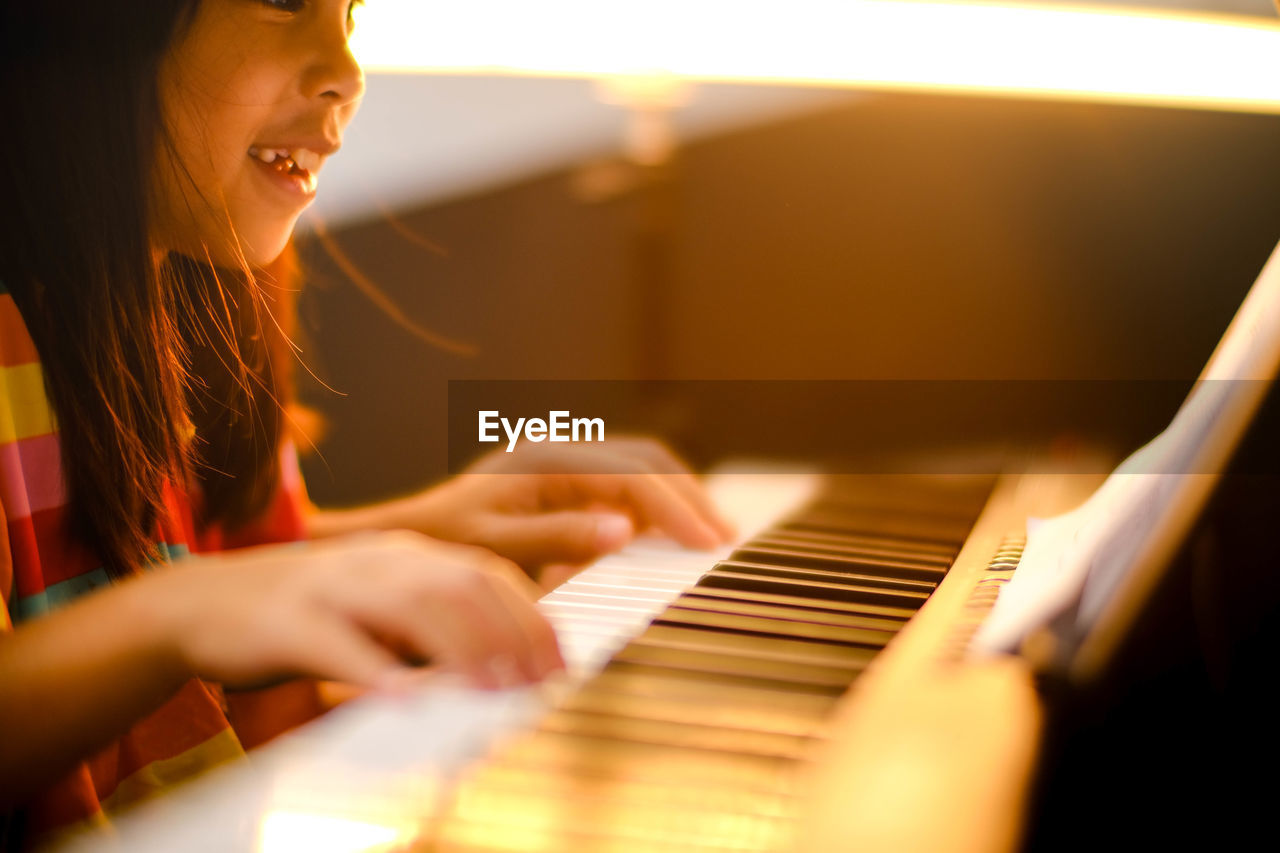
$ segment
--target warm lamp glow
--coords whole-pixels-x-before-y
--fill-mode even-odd
[[[360,13],[352,48],[368,70],[385,72],[499,74],[597,78],[623,75],[670,76],[697,82],[743,82],[964,91],[1108,100],[1280,113],[1280,24],[1257,18],[1071,6],[1026,6],[898,0],[608,0],[477,0],[448,4],[406,0],[378,0]]]

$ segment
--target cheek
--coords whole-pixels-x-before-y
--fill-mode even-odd
[[[166,99],[164,114],[166,137],[160,140],[157,152],[157,163],[161,186],[167,189],[167,194],[180,200],[182,204],[177,210],[189,207],[188,217],[199,214],[201,208],[217,205],[219,179],[218,157],[210,135],[210,128],[216,126],[217,115],[210,115],[198,98],[178,96]]]
[[[239,178],[256,130],[266,118],[259,83],[245,76],[243,62],[231,62],[231,68],[218,69],[212,62],[204,64],[202,73],[190,72],[173,83],[163,100],[166,120],[179,155],[195,189],[210,202],[219,207]]]
[[[231,241],[231,234],[227,227],[228,217],[237,230],[258,230],[262,225],[262,216],[252,203],[247,140],[253,137],[252,115],[244,107],[215,99],[193,96],[179,99],[168,112],[167,121],[170,144],[161,143],[158,153],[159,188],[163,198],[161,207],[176,223],[170,228],[186,235],[183,242],[189,244],[196,240],[211,246]]]
[[[241,143],[246,133],[238,120],[240,111],[210,104],[209,108],[192,117],[183,133],[183,158],[197,186],[210,202],[217,204],[232,186],[247,156],[247,144]]]

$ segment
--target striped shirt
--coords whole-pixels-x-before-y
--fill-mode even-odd
[[[301,682],[251,694],[224,694],[218,686],[194,678],[110,747],[80,763],[69,775],[31,801],[20,813],[0,818],[0,849],[13,844],[28,846],[71,829],[109,824],[108,814],[243,753],[244,749],[320,712],[313,684]],[[33,342],[10,294],[0,282],[0,599],[0,635],[110,583],[99,559],[67,534],[68,510],[57,425],[46,395],[41,366]],[[197,529],[190,499],[171,484],[164,488],[165,511],[157,524],[158,564],[191,554],[302,538],[305,495],[292,446],[285,445],[282,483],[270,507],[259,520],[231,534],[216,527]]]

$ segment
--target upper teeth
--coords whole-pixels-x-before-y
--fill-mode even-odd
[[[311,150],[303,148],[294,150],[292,156],[295,163],[299,168],[314,172],[319,168],[321,161],[321,155]]]
[[[298,168],[313,172],[320,166],[321,156],[317,153],[306,148],[292,149],[270,149],[254,147],[249,148],[248,155],[268,164],[274,163],[279,159],[291,159]]]

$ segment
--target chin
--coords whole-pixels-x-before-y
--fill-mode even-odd
[[[246,262],[252,267],[262,268],[276,261],[284,252],[292,236],[297,216],[286,219],[240,222],[235,225],[233,231],[228,230],[225,223],[210,221],[201,222],[180,232],[163,234],[157,237],[155,243],[165,251],[174,251],[198,260],[209,259],[217,266],[229,269],[238,269]]]
[[[255,233],[240,233],[239,238],[240,249],[251,266],[263,267],[277,260],[283,253],[293,233],[293,225],[291,221],[286,229],[275,229],[259,231]],[[232,260],[231,265],[239,266],[239,258]]]

